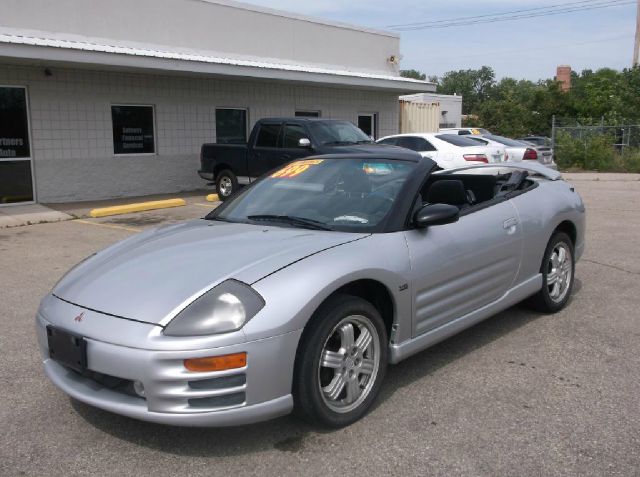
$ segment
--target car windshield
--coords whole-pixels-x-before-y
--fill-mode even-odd
[[[317,122],[310,122],[308,126],[311,133],[314,139],[323,145],[348,145],[368,143],[373,143],[371,138],[353,124],[347,121],[321,121]]]
[[[436,136],[436,138],[456,146],[461,147],[477,147],[478,143],[474,141],[474,140],[467,136],[462,136],[450,134],[442,134]]]
[[[527,144],[520,141],[515,140],[500,136],[494,135],[486,135],[485,137],[492,140],[500,143],[507,146],[512,147],[525,147],[528,145]]]
[[[372,158],[337,158],[333,159],[313,158],[293,162],[271,173],[212,212],[206,218],[212,220],[256,224],[263,224],[323,230],[334,230],[360,232],[376,231],[388,215],[417,163],[408,161],[378,159]]]

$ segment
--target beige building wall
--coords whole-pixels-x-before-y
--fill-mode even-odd
[[[261,117],[292,117],[296,110],[319,110],[323,118],[340,118],[357,123],[358,113],[377,113],[379,136],[398,133],[398,112],[397,93],[310,85],[236,79],[220,79],[202,76],[186,76],[50,67],[51,76],[46,76],[43,67],[0,64],[0,85],[25,86],[28,94],[31,129],[31,145],[34,164],[37,201],[46,203],[165,193],[202,188],[207,184],[197,174],[201,144],[216,141],[215,109],[223,107],[248,108],[249,128]],[[114,156],[111,104],[154,105],[156,153],[151,155]]]
[[[73,35],[94,38],[98,44],[102,39],[113,39],[107,44],[116,44],[120,40],[128,46],[133,43],[169,46],[171,50],[185,49],[220,53],[227,58],[273,59],[278,63],[310,64],[354,71],[391,75],[398,75],[398,65],[388,61],[389,57],[399,55],[399,38],[396,34],[367,28],[340,24],[257,7],[228,0],[2,0],[0,11],[0,26],[30,30],[60,32],[57,37],[63,36],[73,40]]]

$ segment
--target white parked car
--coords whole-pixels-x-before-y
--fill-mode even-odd
[[[490,134],[480,136],[468,137],[477,142],[483,140],[489,140],[505,145],[509,162],[519,162],[525,160],[530,160],[537,161],[546,166],[557,169],[557,167],[553,160],[553,148],[545,146],[536,146],[530,143],[512,139],[501,136]]]
[[[503,162],[509,160],[509,155],[507,149],[507,147],[503,144],[494,140],[490,139],[486,136],[476,135],[466,135],[465,137],[474,141],[478,144],[482,145],[488,148],[493,156],[500,155],[502,160],[497,162]]]
[[[505,147],[489,147],[481,145],[473,141],[468,137],[451,134],[429,133],[412,133],[384,137],[377,141],[379,144],[393,145],[413,150],[420,153],[423,157],[427,157],[433,160],[443,169],[481,163],[499,163],[505,161]]]

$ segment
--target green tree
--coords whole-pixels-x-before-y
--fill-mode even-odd
[[[401,70],[399,74],[403,77],[415,79],[424,81],[425,79],[426,81],[426,74],[414,69],[411,69],[407,70]]]
[[[463,101],[462,114],[474,114],[479,104],[486,100],[490,97],[491,90],[495,84],[495,74],[493,69],[487,66],[484,66],[477,70],[471,69],[447,72],[441,77],[436,91],[441,94],[455,94],[463,96]]]

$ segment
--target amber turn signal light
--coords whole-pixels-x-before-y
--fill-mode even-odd
[[[195,372],[200,372],[221,371],[231,369],[242,368],[246,366],[247,358],[247,353],[245,352],[219,356],[188,359],[184,360],[184,365],[187,370]]]

